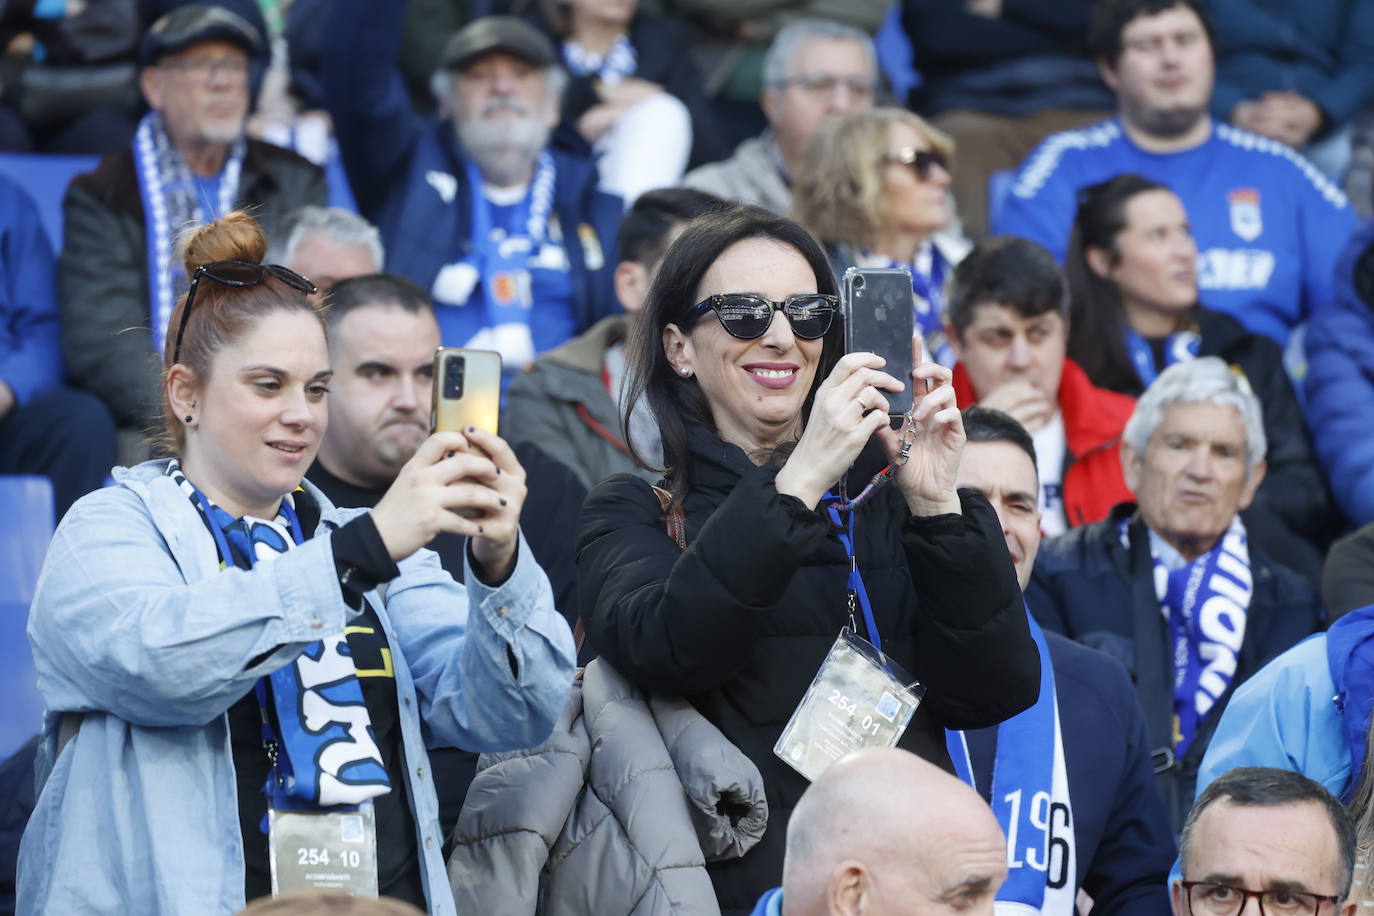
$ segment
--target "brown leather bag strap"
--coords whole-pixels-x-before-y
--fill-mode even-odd
[[[680,504],[669,510],[673,497],[668,490],[655,486],[650,487],[658,499],[664,515],[666,533],[676,543],[680,550],[686,550],[685,523],[685,514]],[[576,649],[579,655],[586,637],[584,626],[580,614],[573,627],[573,633]]]

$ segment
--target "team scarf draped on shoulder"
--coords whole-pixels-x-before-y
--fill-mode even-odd
[[[996,916],[1075,916],[1077,869],[1074,825],[1052,663],[1043,633],[1027,610],[1028,624],[1040,656],[1041,684],[1037,703],[998,726],[991,790],[992,807],[1006,838],[1009,872],[995,899]],[[962,731],[946,730],[947,748],[958,777],[977,790],[966,738]]]
[[[1201,337],[1195,328],[1183,328],[1169,335],[1165,340],[1163,349],[1164,367],[1157,366],[1154,352],[1149,343],[1128,325],[1123,330],[1126,346],[1134,368],[1144,387],[1149,387],[1163,369],[1174,364],[1194,360],[1201,354]]]
[[[282,782],[271,772],[265,790],[274,807],[302,809],[357,804],[390,791],[390,782],[373,736],[371,722],[345,636],[341,633],[307,645],[297,659],[268,675],[270,700],[279,729],[278,767]],[[221,567],[248,568],[274,559],[306,538],[294,511],[294,496],[288,492],[275,519],[236,518],[212,502],[187,479],[174,458],[166,472],[198,509],[206,525],[223,536],[214,538],[222,554],[226,545],[232,556],[221,556]]]
[[[569,41],[562,44],[562,54],[565,65],[574,77],[595,76],[608,85],[615,85],[634,74],[637,69],[637,54],[633,45],[625,34],[620,34],[615,37],[611,47],[604,56],[585,49],[578,42]]]
[[[157,111],[150,111],[140,120],[133,142],[133,158],[144,214],[146,262],[150,300],[149,314],[154,350],[159,357],[163,354],[168,322],[177,299],[189,285],[184,270],[173,262],[175,251],[175,235],[189,226],[221,217],[232,209],[237,198],[246,146],[242,136],[233,144],[217,181],[217,195],[214,201],[201,201],[197,182],[185,160],[173,144]]]
[[[1247,624],[1248,608],[1254,592],[1246,529],[1237,513],[1225,534],[1211,550],[1189,563],[1172,570],[1165,565],[1152,544],[1153,576],[1155,591],[1168,628],[1174,675],[1174,753],[1179,759],[1186,753],[1202,721],[1233,682]],[[1121,540],[1129,549],[1129,519],[1122,519]]]

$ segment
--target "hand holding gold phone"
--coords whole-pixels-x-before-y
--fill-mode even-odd
[[[431,432],[450,431],[460,432],[471,425],[494,435],[498,434],[498,426],[502,361],[500,353],[492,351],[441,347],[436,351],[433,375],[433,391],[431,417]],[[475,517],[478,513],[467,510],[460,510],[465,517]],[[480,449],[472,446],[472,451],[487,457]]]

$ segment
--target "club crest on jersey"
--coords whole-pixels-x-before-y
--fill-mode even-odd
[[[1260,196],[1257,190],[1249,188],[1238,188],[1227,193],[1229,205],[1231,227],[1234,233],[1244,241],[1253,242],[1262,234],[1263,229],[1260,206]]]

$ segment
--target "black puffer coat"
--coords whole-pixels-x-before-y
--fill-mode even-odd
[[[848,617],[846,608],[847,556],[825,512],[808,510],[799,500],[776,492],[775,469],[754,467],[739,448],[698,427],[692,434],[695,485],[685,501],[687,551],[681,552],[665,532],[661,506],[644,480],[621,474],[602,483],[587,497],[579,533],[579,603],[592,647],[643,689],[686,697],[756,764],[764,777],[771,817],[763,841],[740,860],[710,866],[722,911],[748,911],[763,891],[780,883],[787,821],[808,782],[772,753],[774,744]],[[951,771],[943,730],[994,725],[1032,705],[1038,695],[1039,661],[997,517],[985,499],[967,490],[960,493],[963,514],[912,519],[896,487],[888,487],[859,512],[856,526],[857,558],[886,652],[921,680],[928,692],[899,745]],[[850,484],[855,493],[876,468],[862,460]]]

